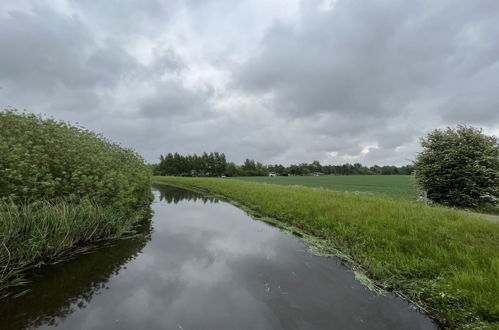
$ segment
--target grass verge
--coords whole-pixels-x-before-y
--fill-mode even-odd
[[[97,241],[116,239],[133,235],[135,224],[145,216],[145,210],[134,213],[119,213],[114,207],[102,207],[95,203],[85,199],[76,204],[72,204],[62,200],[54,203],[38,202],[20,206],[13,203],[0,202],[0,299],[8,295],[7,288],[13,286],[21,285],[25,283],[24,275],[27,270],[49,263],[55,263],[91,249]]]
[[[229,198],[259,213],[287,223],[310,235],[323,239],[333,251],[340,251],[344,258],[380,287],[397,292],[421,307],[443,327],[454,328],[499,328],[499,241],[499,225],[445,207],[431,207],[413,202],[359,193],[337,192],[319,189],[262,184],[223,179],[155,177],[153,182],[204,190]]]

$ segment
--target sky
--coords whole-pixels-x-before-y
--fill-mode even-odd
[[[410,163],[420,150],[419,139],[432,130],[460,124],[481,127],[486,134],[499,135],[499,0],[430,0],[426,1],[364,0],[149,0],[14,1],[0,0],[0,108],[15,108],[82,125],[139,152],[149,162],[157,162],[160,154],[175,152],[186,154],[215,151],[224,152],[229,160],[240,164],[247,157],[267,164],[281,163],[286,165],[317,160],[324,164],[362,163],[368,165],[402,165]]]

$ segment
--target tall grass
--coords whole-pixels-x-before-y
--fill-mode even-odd
[[[0,202],[0,292],[10,286],[24,284],[23,274],[29,269],[48,263],[60,261],[78,253],[86,251],[92,247],[91,243],[104,239],[116,239],[132,233],[139,216],[132,217],[124,212],[119,212],[115,207],[103,207],[85,198],[77,204],[72,204],[62,200],[55,202],[37,202],[19,205],[11,202]]]
[[[499,225],[445,207],[431,207],[414,202],[359,193],[340,192],[302,187],[252,183],[220,179],[154,177],[155,182],[208,191],[236,201],[255,211],[290,224],[307,233],[323,239],[332,248],[339,250],[371,279],[384,288],[396,291],[421,306],[444,327],[493,328],[499,327]]]

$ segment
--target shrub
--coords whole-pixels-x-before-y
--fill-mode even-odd
[[[7,110],[0,113],[0,200],[27,203],[38,200],[53,200],[61,197],[73,202],[83,198],[88,198],[101,205],[113,207],[122,211],[134,212],[151,201],[150,184],[150,169],[145,165],[143,160],[136,152],[121,147],[86,129],[50,119],[43,119],[39,116],[19,112],[12,110]]]
[[[417,157],[415,163],[415,178],[421,189],[427,191],[428,198],[435,202],[451,206],[466,207],[476,207],[489,203],[497,206],[499,194],[499,147],[496,137],[484,135],[480,129],[464,126],[458,126],[457,129],[435,130],[422,139],[421,143],[424,149]]]
[[[125,237],[134,232],[135,225],[148,213],[152,195],[150,188],[150,169],[139,155],[131,150],[123,148],[88,130],[50,119],[43,119],[39,116],[7,110],[0,113],[0,269],[0,291],[11,286],[24,284],[23,275],[28,269],[70,257],[75,254],[89,249],[95,241]],[[0,293],[0,299],[8,294]]]

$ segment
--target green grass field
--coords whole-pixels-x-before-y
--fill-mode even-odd
[[[321,240],[323,246],[349,262],[353,268],[361,271],[370,279],[383,288],[395,291],[423,307],[443,328],[495,329],[499,327],[499,240],[499,225],[449,208],[426,205],[400,198],[390,198],[377,194],[358,194],[295,186],[267,185],[233,180],[210,178],[192,178],[154,177],[154,183],[174,185],[223,196],[262,216],[273,218]]]
[[[329,175],[325,176],[296,176],[264,177],[239,177],[233,178],[239,180],[253,182],[286,185],[297,185],[309,187],[316,187],[339,191],[356,191],[378,193],[414,200],[418,198],[419,192],[415,184],[413,177],[408,175],[358,175],[340,176]]]

